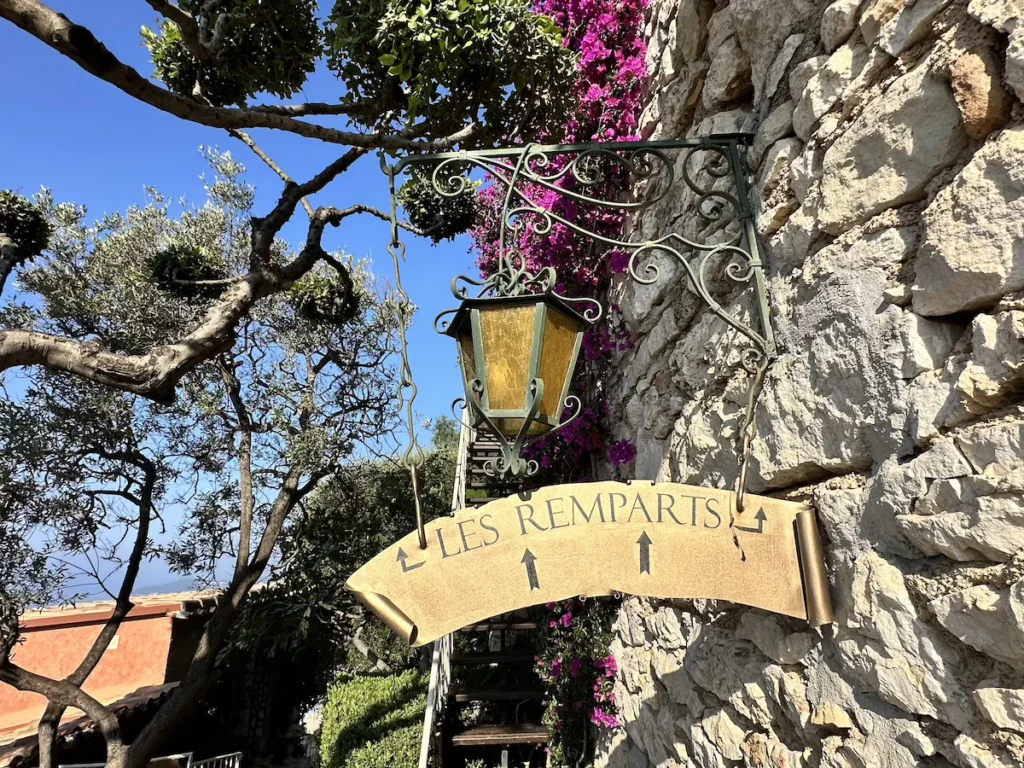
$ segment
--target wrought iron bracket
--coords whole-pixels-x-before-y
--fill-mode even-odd
[[[757,241],[751,173],[745,156],[754,136],[744,132],[677,140],[522,146],[406,156],[389,165],[382,156],[381,163],[394,188],[400,175],[417,168],[429,172],[433,189],[440,195],[454,197],[465,193],[472,174],[482,172],[505,189],[500,214],[497,270],[481,281],[461,275],[452,281],[452,294],[461,301],[474,289],[478,295],[501,296],[553,292],[558,279],[554,269],[546,267],[533,274],[517,246],[524,233],[544,237],[558,224],[607,248],[628,255],[628,275],[638,285],[653,285],[662,275],[653,257],[668,256],[682,267],[690,287],[709,309],[747,341],[740,361],[751,377],[746,410],[739,435],[742,447],[740,471],[737,480],[737,505],[741,511],[751,441],[754,436],[754,408],[768,365],[777,354],[763,263]],[[599,232],[586,226],[585,218],[563,215],[544,206],[540,197],[554,193],[585,208],[637,214],[675,195],[690,195],[698,230],[713,230],[706,239],[676,231],[651,239],[626,240],[620,233]],[[711,264],[724,264],[724,274],[734,282],[751,284],[754,294],[756,322],[747,324],[715,298],[707,280]],[[631,199],[605,198],[599,194],[613,174],[628,184],[647,183],[646,192]],[[502,457],[507,467],[516,466],[524,440],[522,434],[503,447],[512,453]],[[600,316],[601,306],[590,297],[565,300],[591,302],[585,313],[593,320]],[[467,390],[467,402],[473,404],[474,394]],[[444,324],[444,312],[434,324]]]

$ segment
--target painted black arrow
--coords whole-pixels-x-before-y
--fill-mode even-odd
[[[650,551],[652,541],[645,530],[637,541],[640,551],[640,573],[651,574]]]
[[[535,563],[537,559],[535,555],[527,548],[521,561],[524,565],[525,564],[531,590],[540,590],[540,585]]]
[[[763,533],[764,525],[767,518],[762,506],[757,512],[754,519],[758,522],[757,528],[736,526],[737,530],[759,534]]]
[[[404,574],[423,566],[423,562],[407,564],[408,556],[401,547],[398,551],[397,560],[401,565]]]

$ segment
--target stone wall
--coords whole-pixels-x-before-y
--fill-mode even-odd
[[[757,410],[750,484],[755,491],[814,502],[826,541],[837,623],[820,631],[760,611],[705,601],[627,601],[616,624],[617,688],[626,728],[602,746],[602,766],[804,766],[901,768],[905,766],[1018,766],[1024,762],[1024,150],[1024,1],[1011,0],[653,0],[649,21],[651,95],[643,120],[644,137],[669,138],[737,130],[757,131],[753,152],[760,206],[757,224],[769,270],[769,289],[781,355],[771,364]],[[621,435],[637,443],[635,477],[729,486],[736,476],[735,436],[747,382],[736,366],[741,341],[697,302],[667,262],[660,282],[647,288],[623,280],[617,299],[637,342],[620,360],[620,376],[609,397]],[[645,239],[692,220],[694,199],[684,191],[653,207],[636,225]],[[731,309],[749,312],[749,293],[733,292]]]

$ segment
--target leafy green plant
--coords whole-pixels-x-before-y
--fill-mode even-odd
[[[177,24],[164,21],[157,31],[142,27],[143,40],[151,53],[157,76],[170,90],[181,95],[193,95],[198,91],[215,105],[240,104],[261,91],[288,98],[301,88],[323,51],[322,34],[316,18],[316,0],[224,0],[215,4],[191,0],[181,0],[180,7],[196,18],[211,47],[210,55],[199,59],[188,47]]]
[[[534,13],[528,0],[337,0],[331,15],[327,38],[329,65],[345,82],[348,90],[342,100],[352,103],[373,103],[383,108],[375,114],[404,113],[409,124],[422,117],[449,128],[482,118],[495,138],[526,132],[533,136],[545,130],[538,117],[548,126],[560,122],[549,116],[565,103],[565,90],[573,80],[575,56],[562,47],[562,33],[549,17]]]
[[[341,325],[358,315],[360,306],[359,296],[355,290],[351,279],[341,273],[332,271],[332,275],[322,272],[310,273],[292,287],[289,292],[297,313],[311,322],[327,322]]]
[[[47,244],[53,229],[40,210],[29,200],[9,190],[0,190],[0,233],[6,234],[18,247],[17,257],[20,264],[40,254]]]
[[[178,297],[189,299],[215,299],[224,289],[224,285],[203,285],[202,281],[213,281],[222,280],[227,277],[227,264],[222,255],[197,247],[174,245],[155,253],[150,260],[149,266],[154,280],[161,289]]]
[[[401,674],[383,677],[361,677],[340,680],[330,689],[323,713],[323,723],[321,735],[320,763],[323,768],[413,768],[418,762],[422,723],[426,705],[427,677],[417,671],[409,671]]]
[[[422,230],[436,243],[446,239],[450,240],[466,231],[475,223],[477,210],[476,193],[479,183],[467,182],[459,190],[457,194],[447,195],[437,191],[433,185],[430,172],[416,170],[398,191],[398,199],[405,210],[411,223]]]

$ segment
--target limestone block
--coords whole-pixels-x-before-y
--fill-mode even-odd
[[[761,768],[809,768],[811,751],[809,748],[803,752],[794,751],[777,739],[758,732],[750,734],[743,746],[745,758],[744,764]]]
[[[708,23],[714,7],[714,0],[681,0],[675,17],[677,49],[683,61],[687,63],[692,63],[698,60],[704,53],[708,34]]]
[[[972,474],[973,468],[955,440],[951,438],[943,438],[934,442],[930,448],[912,460],[909,464],[909,468],[925,480],[943,480],[961,477]]]
[[[959,765],[963,768],[1016,768],[1021,763],[1002,750],[979,742],[966,734],[962,734],[956,738],[954,743],[956,748]]]
[[[863,489],[821,490],[815,497],[818,518],[824,528],[833,548],[838,551],[858,551],[864,547],[864,538],[860,531],[860,523],[864,516],[866,497]]]
[[[942,626],[965,643],[993,658],[1020,669],[1024,663],[1024,582],[1017,582],[1007,589],[997,589],[988,585],[980,585],[932,600],[928,605]]]
[[[734,0],[730,3],[738,42],[749,57],[751,62],[755,104],[759,103],[763,93],[768,71],[786,39],[792,35],[803,31],[806,23],[816,12],[816,3],[811,0],[791,0],[781,3],[776,0]]]
[[[887,279],[885,264],[899,262],[914,242],[911,234],[900,230],[883,230],[849,244],[837,243],[819,251],[805,264],[797,284],[790,288],[800,299],[777,319],[776,330],[788,350],[770,367],[757,415],[758,440],[754,444],[751,482],[758,488],[778,487],[820,479],[826,475],[865,470],[894,451],[899,451],[904,439],[903,425],[895,415],[906,412],[906,386],[899,374],[903,364],[903,351],[889,340],[897,338],[903,321],[902,310],[881,300]],[[878,419],[880,401],[894,418]],[[772,258],[777,256],[776,240],[772,241]],[[783,235],[799,211],[779,233]]]
[[[784,42],[781,49],[767,72],[765,86],[761,98],[762,103],[770,101],[775,95],[796,52],[802,44],[805,38],[804,34],[795,34],[789,36]],[[791,98],[795,95],[791,93]]]
[[[697,685],[716,696],[720,700],[729,704],[742,716],[765,727],[771,724],[772,718],[767,692],[759,682],[764,663],[759,657],[752,644],[736,637],[733,632],[706,625],[687,651],[684,664],[686,670]]]
[[[956,381],[968,362],[963,354],[953,354],[942,369],[922,373],[910,382],[908,396],[910,414],[907,425],[909,433],[918,445],[927,445],[939,432],[941,428],[959,426],[972,418],[964,404],[962,395],[956,388]]]
[[[1024,419],[1019,414],[998,422],[981,424],[966,429],[958,435],[956,441],[960,450],[971,464],[975,473],[1005,485],[1007,478],[1020,471],[1021,459],[1024,454]]]
[[[642,112],[639,121],[639,127],[641,135],[645,140],[650,139],[658,128],[661,120],[661,101],[657,98],[652,98]]]
[[[905,322],[901,330],[901,342],[906,354],[901,372],[905,378],[912,378],[924,372],[941,368],[944,364],[954,346],[964,332],[963,326],[958,323],[936,321],[908,312],[904,314]]]
[[[817,215],[817,206],[809,202],[792,214],[783,226],[769,241],[771,259],[769,263],[772,270],[783,275],[791,272],[803,264],[808,255],[811,243],[821,232]]]
[[[918,616],[900,570],[873,552],[864,552],[837,573],[838,583],[833,593],[837,609],[837,645],[844,668],[875,690],[882,699],[908,712],[936,717],[961,729],[968,728],[973,721],[971,702],[960,681],[960,658],[936,629]]]
[[[677,139],[685,136],[692,123],[693,115],[702,93],[704,71],[699,69],[686,71],[664,88],[658,97],[661,122],[656,134],[658,138],[669,139]]]
[[[807,203],[813,186],[821,179],[823,172],[822,160],[824,154],[820,147],[813,145],[808,145],[802,154],[793,161],[790,166],[790,186],[796,196],[797,200],[802,204]]]
[[[892,56],[898,57],[905,51],[923,40],[930,34],[935,17],[950,4],[951,0],[915,0],[904,8],[894,17],[884,24],[879,33],[877,41],[879,46]]]
[[[718,50],[727,39],[734,35],[735,30],[731,9],[727,5],[713,14],[708,24],[707,49],[708,56],[713,59]]]
[[[808,81],[802,93],[793,95],[799,100],[793,116],[794,129],[797,135],[805,141],[809,139],[815,125],[840,99],[848,86],[859,74],[868,59],[866,47],[861,44],[847,44],[838,49]]]
[[[1002,687],[998,680],[982,681],[973,694],[974,700],[982,714],[991,722],[1000,728],[1024,732],[1024,689]]]
[[[995,408],[1015,401],[1024,387],[1024,311],[1011,311],[990,315],[978,315],[972,323],[972,336],[973,348],[970,362],[957,381],[957,389],[972,402],[980,406],[979,410]]]
[[[832,729],[838,729],[849,730],[854,728],[854,724],[849,714],[840,706],[831,702],[827,702],[820,707],[815,708],[812,714],[811,721],[814,725],[825,726]]]
[[[760,167],[766,151],[777,141],[788,136],[792,133],[792,117],[795,104],[791,99],[781,104],[772,111],[759,126],[755,136],[754,143],[748,152],[748,157],[751,167],[756,169]]]
[[[748,611],[742,615],[736,633],[739,638],[750,640],[764,654],[777,663],[790,665],[801,662],[814,645],[814,636],[807,632],[787,632],[782,629],[779,617],[758,611]]]
[[[763,237],[767,237],[776,232],[799,206],[799,202],[791,192],[789,183],[791,163],[800,155],[803,145],[797,137],[779,140],[768,152],[757,180],[757,185],[761,198],[761,205],[758,214],[757,225],[758,233]]]
[[[1002,32],[1010,32],[1015,28],[1017,20],[1024,15],[1024,0],[970,0],[968,7],[969,13],[980,22],[990,25]]]
[[[960,108],[967,134],[974,139],[984,139],[995,130],[1006,125],[1010,118],[1012,99],[1003,88],[998,65],[993,55],[985,48],[978,52],[967,53],[958,58],[951,67],[951,82],[955,99]]]
[[[952,182],[940,192],[923,215],[923,242],[917,259],[913,299],[914,311],[924,315],[939,315],[992,306],[1002,295],[1024,288],[1024,232],[1019,225],[1024,212],[1024,126],[1017,126],[1003,131],[983,146]]]
[[[866,105],[862,113],[839,137],[825,154],[821,217],[823,228],[834,235],[888,208],[919,198],[930,180],[940,171],[955,161],[967,143],[958,108],[949,86],[924,64],[895,81],[884,94]]]
[[[742,745],[747,733],[735,721],[733,717],[735,713],[728,706],[707,716],[700,722],[700,726],[710,742],[714,744],[717,750],[726,760],[735,761],[742,760],[743,756]]]
[[[831,52],[847,41],[857,26],[858,13],[863,0],[835,0],[825,10],[822,17],[820,32],[821,39],[826,51]]]
[[[703,92],[703,102],[705,107],[710,110],[737,99],[748,93],[751,87],[751,76],[750,61],[733,36],[724,41],[713,58],[705,80]]]
[[[1006,50],[1005,81],[1012,88],[1018,99],[1024,100],[1024,24],[1016,24],[1009,37],[1009,43]]]
[[[859,26],[861,34],[865,43],[870,46],[874,43],[883,26],[887,22],[902,10],[906,0],[868,0],[861,15]]]
[[[1024,545],[1024,495],[1017,493],[997,493],[991,480],[978,476],[935,480],[925,496],[914,506],[914,514],[896,516],[897,524],[908,539],[924,553],[930,555],[942,554],[957,561],[985,559],[1001,562],[1008,560]]]
[[[801,62],[794,67],[790,73],[789,80],[790,95],[795,100],[801,98],[806,87],[811,78],[822,68],[826,65],[830,57],[826,56],[815,56]]]

